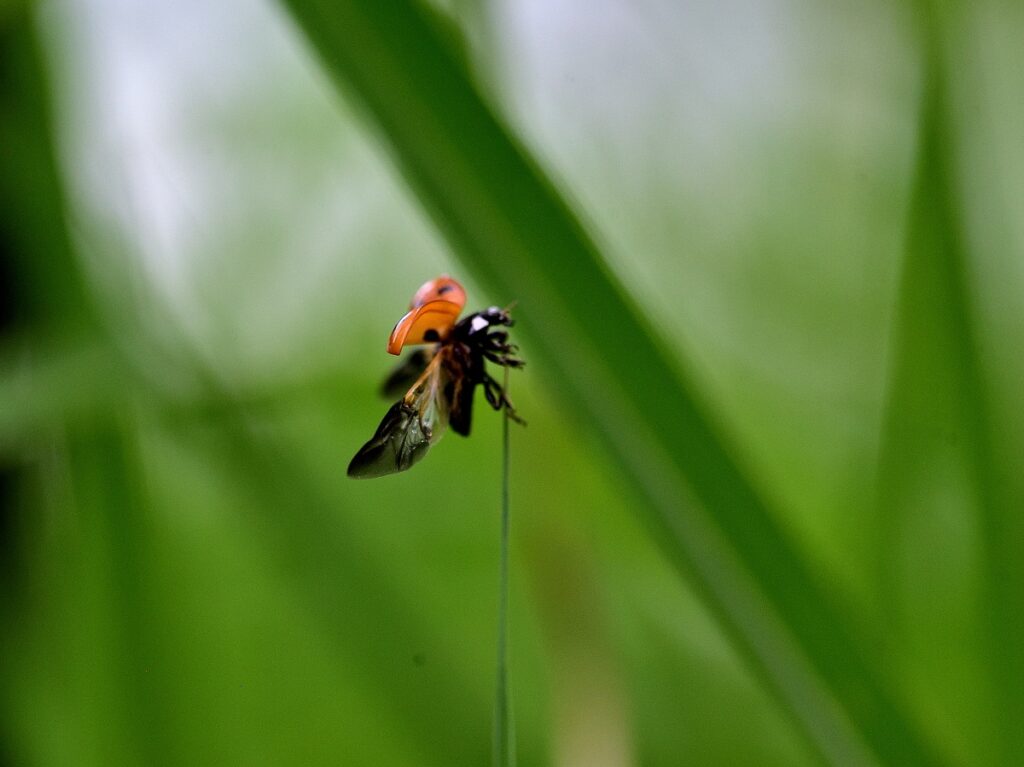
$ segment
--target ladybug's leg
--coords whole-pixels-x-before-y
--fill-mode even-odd
[[[488,374],[485,373],[481,382],[484,389],[485,398],[492,408],[496,410],[505,409],[509,417],[518,423],[525,425],[525,422],[517,413],[514,406],[508,398],[501,384]]]
[[[525,362],[509,355],[515,350],[515,346],[508,349],[495,352],[488,350],[483,351],[483,356],[488,360],[504,367],[516,368],[520,368],[524,366]]]
[[[519,350],[516,345],[508,343],[508,336],[507,332],[499,330],[487,334],[486,343],[480,351],[485,358],[495,363],[506,367],[519,368],[523,366],[523,361],[513,356]]]

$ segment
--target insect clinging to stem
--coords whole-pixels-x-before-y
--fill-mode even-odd
[[[508,309],[492,307],[457,320],[467,300],[463,287],[451,277],[444,275],[423,284],[413,296],[409,310],[393,328],[387,344],[387,352],[398,356],[405,346],[420,346],[405,357],[383,383],[382,392],[387,397],[403,395],[387,412],[373,436],[355,455],[348,466],[348,477],[372,478],[407,470],[421,459],[449,424],[456,433],[467,437],[470,432],[474,393],[481,386],[488,404],[496,411],[505,410],[509,418],[522,423],[502,385],[487,372],[486,361],[508,368],[520,368],[525,363],[516,357],[517,347],[509,342],[507,329],[514,324]]]

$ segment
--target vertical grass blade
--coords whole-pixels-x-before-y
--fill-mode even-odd
[[[742,472],[697,391],[611,277],[594,244],[540,170],[490,110],[417,2],[366,0],[284,0],[332,77],[360,99],[411,187],[468,268],[497,295],[520,300],[523,334],[530,339],[533,368],[543,370],[567,409],[599,437],[642,502],[636,507],[669,558],[692,576],[729,634],[826,758],[835,763],[937,764],[942,762],[898,704],[881,672],[864,656],[855,619],[824,589]]]
[[[494,720],[493,763],[496,767],[510,767],[515,764],[514,730],[509,702],[508,681],[508,627],[509,571],[510,506],[509,483],[510,460],[509,419],[508,412],[505,408],[502,412],[502,471],[499,568],[499,597],[498,601],[496,686]],[[508,392],[508,368],[505,368],[504,391]]]
[[[934,684],[948,690],[941,705],[956,707],[963,698],[973,702],[947,715],[968,717],[963,730],[975,736],[974,750],[990,763],[1019,764],[1024,758],[1024,655],[1020,639],[1024,634],[1024,577],[1020,507],[1007,496],[1009,484],[999,479],[1000,460],[995,451],[984,362],[978,346],[979,321],[972,286],[965,211],[957,181],[957,146],[951,83],[947,70],[942,3],[918,2],[926,69],[915,171],[895,334],[895,346],[880,470],[879,514],[880,592],[890,596],[890,621],[899,617],[898,569],[906,565],[899,547],[909,527],[918,530],[950,525],[950,513],[978,533],[976,550],[978,614],[962,618],[959,627],[944,594],[936,595],[934,609],[944,631],[920,638],[939,657],[931,676],[944,675]],[[960,688],[964,673],[943,649],[979,658],[986,676],[974,696]],[[975,581],[972,572],[953,570],[956,580]],[[913,539],[906,545],[919,551],[927,542]],[[943,589],[942,583],[930,582],[926,590]],[[900,634],[900,623],[892,623],[894,636]]]
[[[99,543],[100,560],[89,565],[100,569],[100,579],[105,591],[105,616],[111,628],[102,650],[118,696],[109,738],[122,740],[129,757],[147,765],[171,765],[181,761],[175,757],[175,740],[168,734],[164,679],[165,667],[160,651],[160,628],[156,625],[147,583],[150,572],[151,531],[142,468],[127,430],[114,422],[107,427],[72,431],[69,442],[69,460],[74,506],[71,512],[85,529],[92,531]]]
[[[100,328],[66,226],[65,201],[56,160],[49,83],[33,17],[34,3],[16,3],[0,13],[0,244],[9,246],[10,274],[13,284],[3,290],[16,297],[27,346],[44,338],[95,340]],[[144,527],[142,481],[126,430],[104,418],[86,428],[67,428],[65,435],[75,501],[72,513],[81,529],[95,531],[104,539],[106,556],[88,565],[102,573],[110,636],[92,662],[110,667],[119,703],[103,739],[140,762],[156,765],[175,761],[161,736],[164,717],[158,687],[148,670],[159,668],[152,658],[154,639],[143,581],[145,566],[140,548]],[[89,379],[97,366],[94,359],[70,387]]]

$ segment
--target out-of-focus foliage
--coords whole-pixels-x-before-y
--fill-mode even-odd
[[[444,270],[466,282],[472,307],[516,301],[528,369],[512,378],[513,397],[530,426],[513,431],[512,688],[520,764],[815,764],[823,730],[763,684],[692,584],[680,578],[637,513],[638,497],[589,427],[558,396],[566,385],[539,362],[547,312],[527,295],[488,295],[493,276],[456,264],[420,209],[439,201],[404,188],[374,130],[373,108],[339,95],[284,9],[271,5],[62,0],[23,11],[20,3],[0,5],[0,484],[2,550],[0,760],[15,764],[483,764],[490,752],[497,566],[500,419],[480,407],[470,441],[448,435],[411,473],[364,483],[346,480],[343,468],[387,407],[374,393],[389,364],[383,342],[416,285]],[[695,379],[735,461],[826,591],[838,594],[865,660],[933,751],[952,764],[1020,763],[1024,681],[1021,639],[1024,382],[1024,150],[1023,13],[1011,3],[941,4],[942,15],[888,4],[532,2],[441,3],[443,36],[577,208],[613,270],[670,346],[671,362]],[[827,645],[835,625],[812,625]]]

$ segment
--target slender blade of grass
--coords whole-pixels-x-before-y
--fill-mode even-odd
[[[853,617],[824,589],[742,472],[695,385],[675,366],[659,339],[616,284],[593,243],[551,184],[486,104],[417,3],[364,0],[284,0],[333,78],[360,99],[413,190],[468,268],[497,295],[518,299],[535,369],[542,369],[569,411],[595,431],[643,502],[637,509],[668,556],[693,577],[724,627],[824,756],[834,763],[938,764],[942,762],[894,698],[879,670],[866,661]]]
[[[499,588],[497,634],[497,657],[493,747],[493,764],[497,767],[510,767],[515,764],[515,747],[508,689],[508,626],[510,504],[509,487],[509,416],[506,408],[502,413],[502,472],[499,567]],[[508,392],[508,368],[505,368],[504,391]]]

